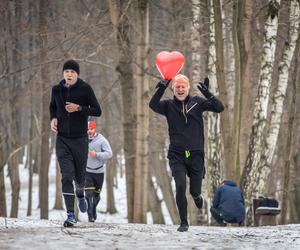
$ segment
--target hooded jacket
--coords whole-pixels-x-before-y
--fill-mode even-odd
[[[208,99],[203,98],[199,96],[190,96],[188,95],[184,101],[180,101],[174,95],[173,99],[161,100],[166,88],[164,85],[157,85],[159,86],[157,90],[150,101],[149,105],[152,110],[162,115],[166,116],[169,129],[169,134],[170,142],[169,151],[173,151],[181,153],[186,150],[193,151],[199,151],[204,155],[204,135],[203,118],[202,116],[204,111],[211,111],[219,113],[224,110],[223,104],[215,97]]]
[[[76,83],[68,87],[65,86],[65,80],[63,80],[52,88],[50,107],[50,119],[57,118],[58,122],[58,135],[69,138],[75,138],[88,136],[87,135],[88,116],[101,116],[101,109],[93,90],[89,85],[81,79],[79,77]],[[71,102],[79,105],[82,107],[81,111],[78,111],[70,113],[65,109],[66,102]]]
[[[107,160],[111,158],[112,156],[112,151],[109,143],[107,139],[102,135],[98,133],[97,133],[95,137],[91,139],[89,139],[89,150],[92,151],[92,150],[96,151],[96,157],[88,157],[87,166],[86,171],[92,173],[103,173],[105,172],[106,164]]]
[[[213,207],[217,209],[224,220],[228,222],[235,222],[239,223],[244,221],[245,217],[245,212],[244,199],[241,191],[235,182],[230,180],[226,180],[216,191],[214,196],[213,203]]]

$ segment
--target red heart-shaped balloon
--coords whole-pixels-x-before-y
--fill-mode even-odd
[[[158,53],[156,57],[156,66],[160,73],[163,78],[167,80],[171,80],[182,68],[184,64],[185,59],[183,55],[179,52],[175,51],[171,52],[163,51],[159,53]]]

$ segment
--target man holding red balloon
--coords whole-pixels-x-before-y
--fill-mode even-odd
[[[189,96],[190,85],[189,80],[185,75],[178,74],[171,80],[162,80],[156,85],[157,90],[151,99],[149,105],[152,110],[166,117],[169,129],[169,133],[170,143],[168,153],[169,162],[176,185],[176,202],[180,217],[181,223],[177,230],[180,232],[188,231],[189,226],[187,218],[187,201],[185,193],[186,189],[186,174],[190,179],[190,193],[194,200],[196,206],[201,209],[203,205],[203,200],[201,193],[202,180],[205,172],[204,163],[204,130],[202,113],[206,111],[210,111],[218,113],[222,112],[224,108],[223,104],[209,91],[209,79],[205,78],[204,82],[199,82],[198,88],[205,98],[198,96]],[[170,82],[174,95],[173,99],[160,100],[164,93]]]

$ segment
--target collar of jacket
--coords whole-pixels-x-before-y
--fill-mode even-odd
[[[76,82],[77,83],[73,83],[75,84],[69,86],[70,90],[71,88],[75,88],[77,87],[83,83],[83,80],[79,78],[78,78]],[[60,86],[64,88],[66,88],[68,87],[64,84],[66,84],[65,79],[62,79],[59,83]]]

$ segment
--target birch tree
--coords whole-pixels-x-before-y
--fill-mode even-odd
[[[215,63],[216,71],[216,77],[219,88],[220,93],[220,97],[225,107],[225,112],[221,112],[221,131],[222,139],[224,146],[224,158],[226,169],[226,176],[230,177],[232,172],[231,167],[231,162],[228,161],[229,157],[231,154],[231,140],[230,136],[231,126],[229,118],[228,107],[227,93],[225,81],[224,62],[223,36],[222,19],[222,8],[220,0],[213,0],[210,5],[213,6],[214,16],[215,42],[215,46],[216,54],[215,52],[216,59]]]
[[[244,192],[246,205],[247,221],[249,225],[252,221],[252,211],[250,208],[251,200],[254,194],[258,174],[259,160],[260,162],[263,148],[264,138],[264,130],[266,126],[267,113],[267,109],[269,98],[274,63],[276,43],[276,38],[278,26],[278,15],[280,0],[269,0],[269,7],[267,16],[267,20],[265,24],[264,44],[263,49],[258,90],[255,102],[254,114],[247,159],[245,167],[243,171],[241,182],[241,186]]]
[[[221,150],[222,152],[221,138],[220,115],[212,112],[208,112],[207,115],[208,124],[207,135],[207,166],[209,181],[209,193],[211,198],[217,187],[221,182],[223,177],[222,169]],[[212,93],[216,96],[219,94],[218,89],[216,73],[216,60],[215,27],[213,2],[214,1],[210,0],[210,29],[209,36],[210,43],[209,48],[208,65],[210,84],[210,89]],[[209,200],[209,205],[211,202]]]
[[[257,190],[260,194],[265,190],[265,186],[266,180],[271,170],[271,165],[278,139],[279,132],[281,120],[283,114],[284,104],[288,83],[289,70],[294,53],[296,45],[297,40],[299,37],[299,28],[300,16],[299,1],[295,0],[292,0],[290,7],[290,21],[289,42],[286,42],[284,51],[283,56],[279,65],[279,74],[277,86],[272,103],[272,108],[269,127],[266,138],[266,144],[265,146],[259,162],[257,179],[258,181]]]
[[[200,17],[200,0],[193,0],[192,3],[192,13],[193,15],[191,29],[191,37],[192,59],[192,66],[191,84],[191,89],[190,91],[192,95],[197,93],[197,83],[199,82],[200,78],[200,25],[199,21]],[[200,211],[194,206],[194,202],[192,198],[189,194],[189,189],[186,190],[188,201],[188,209],[190,224],[193,225],[197,225],[198,223],[197,213]],[[188,178],[187,180],[187,186],[191,185],[190,184],[190,180]]]
[[[200,0],[192,0],[192,11],[193,15],[191,31],[191,39],[192,59],[192,69],[191,82],[194,83],[198,83],[200,79],[200,27]],[[191,91],[191,95],[197,92],[197,89],[196,84],[194,84],[190,87],[192,87]]]

